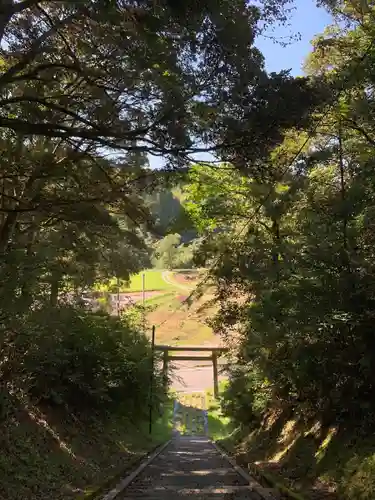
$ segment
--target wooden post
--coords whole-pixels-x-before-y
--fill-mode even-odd
[[[215,399],[218,399],[219,394],[218,379],[218,375],[217,356],[217,352],[212,350],[213,375],[214,383],[214,395]]]
[[[117,278],[117,316],[120,316],[120,280],[121,279]]]
[[[149,399],[149,434],[153,433],[152,432],[152,421],[153,415],[152,417],[153,403],[153,393],[154,371],[154,360],[155,338],[155,327],[153,324],[152,331],[151,353],[151,367],[150,378]]]
[[[163,384],[165,392],[168,390],[168,368],[169,354],[167,350],[164,350],[163,355]]]
[[[145,304],[145,273],[142,273],[142,301],[143,313],[142,311],[143,317],[143,331],[146,332],[146,323]]]

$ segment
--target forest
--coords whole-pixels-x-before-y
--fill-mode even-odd
[[[229,383],[222,398],[223,410],[244,437],[260,427],[269,414],[297,415],[307,422],[319,422],[320,437],[335,429],[357,428],[361,439],[372,435],[375,415],[375,343],[372,329],[375,316],[375,154],[375,3],[369,0],[321,0],[317,3],[331,15],[332,24],[313,40],[313,48],[304,63],[304,76],[293,77],[288,70],[270,74],[255,40],[271,26],[287,24],[293,0],[201,0],[194,2],[167,0],[92,0],[74,1],[2,0],[0,7],[0,442],[0,499],[76,498],[117,468],[121,456],[113,451],[120,441],[131,457],[165,436],[146,436],[150,404],[156,429],[160,424],[159,407],[168,400],[139,313],[130,311],[117,318],[87,309],[82,301],[83,292],[114,277],[126,281],[143,269],[206,268],[203,285],[214,290],[215,313],[209,319],[210,326],[231,348]],[[374,499],[375,448],[347,466],[340,499]],[[51,444],[64,452],[52,466]],[[209,154],[213,161],[196,160],[200,153]],[[150,403],[149,380],[153,377],[154,392]],[[107,436],[105,443],[98,441],[98,429]],[[155,158],[163,160],[161,168],[153,168]],[[81,428],[86,428],[86,442],[78,435]],[[51,465],[50,479],[44,477],[47,464]],[[131,435],[139,434],[139,441],[129,444]],[[200,285],[189,298],[202,294]],[[35,428],[43,424],[43,437]]]

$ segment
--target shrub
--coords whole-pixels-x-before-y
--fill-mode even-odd
[[[268,381],[254,366],[238,366],[231,370],[229,381],[223,393],[221,404],[224,413],[236,424],[242,424],[253,425],[258,424],[269,405],[272,397],[272,392]]]
[[[17,351],[21,368],[18,378],[27,392],[33,397],[51,404],[68,406],[79,412],[90,410],[103,412],[120,410],[133,415],[139,414],[146,409],[151,371],[151,351],[148,339],[128,318],[115,318],[103,313],[93,313],[69,306],[56,308],[45,307],[30,314],[17,340]],[[156,374],[156,393],[161,394],[160,376]]]

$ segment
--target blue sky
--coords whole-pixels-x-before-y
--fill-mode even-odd
[[[266,67],[269,72],[274,71],[279,71],[283,69],[291,69],[293,75],[302,75],[303,72],[301,67],[305,58],[311,50],[311,41],[315,35],[322,32],[326,26],[331,23],[331,18],[324,9],[316,7],[316,0],[295,0],[295,9],[290,20],[288,27],[278,27],[274,29],[273,35],[277,37],[283,37],[300,32],[301,37],[300,41],[293,42],[288,46],[284,48],[278,44],[267,38],[259,38],[255,44],[264,55]]]
[[[295,0],[295,8],[289,22],[289,26],[283,27],[275,27],[272,34],[276,37],[287,37],[293,34],[300,33],[300,41],[294,41],[285,48],[268,38],[261,37],[257,39],[255,45],[264,54],[266,68],[268,72],[277,72],[281,70],[291,70],[291,74],[297,76],[303,74],[302,67],[304,60],[311,50],[311,42],[314,36],[322,32],[327,25],[331,24],[331,19],[327,12],[323,9],[316,7],[316,0]],[[153,157],[149,157],[151,168],[160,168],[163,164],[162,158],[157,157]],[[213,160],[212,155],[202,153],[196,156],[196,160],[209,161]]]

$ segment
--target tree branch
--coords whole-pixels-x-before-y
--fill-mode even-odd
[[[53,103],[49,102],[48,100],[35,98],[36,97],[28,96],[24,95],[7,99],[0,101],[0,106],[4,106],[9,104],[13,104],[27,101],[28,102],[39,104],[43,106],[47,107],[52,110],[60,112],[75,119],[76,120],[98,131],[99,133],[103,131],[98,124],[89,121],[79,115],[73,111]]]
[[[12,77],[24,69],[29,63],[33,61],[38,54],[40,48],[43,43],[53,34],[60,28],[66,25],[70,22],[75,18],[77,14],[72,14],[67,17],[63,19],[58,22],[37,39],[33,44],[30,50],[24,56],[20,61],[6,71],[0,78],[0,86],[11,81]],[[1,24],[0,26],[0,37],[1,35]],[[0,24],[1,22],[1,16],[0,18]]]
[[[80,68],[74,64],[52,63],[45,63],[39,65],[28,73],[21,74],[13,77],[11,81],[13,82],[17,81],[17,82],[36,78],[40,72],[53,68],[70,70],[76,73],[80,73]]]
[[[14,12],[13,11],[14,6],[13,1],[14,0],[2,0],[2,5],[0,5],[0,43],[1,43],[4,33],[5,29],[11,18]]]
[[[368,142],[373,146],[375,147],[375,138],[373,138],[354,120],[353,119],[345,118],[343,121],[347,123],[349,127],[363,135]]]
[[[24,0],[16,4],[14,4],[13,9],[13,14],[22,12],[22,11],[26,10],[26,9],[38,4],[40,0]]]
[[[0,116],[0,127],[7,128],[26,135],[38,135],[46,137],[57,137],[65,139],[74,138],[79,138],[96,142],[99,144],[113,148],[131,151],[142,151],[147,152],[153,149],[147,146],[138,146],[119,144],[127,140],[134,140],[137,132],[130,131],[130,133],[116,134],[109,130],[102,130],[98,131],[75,127],[69,127],[61,124],[51,123],[31,123],[27,121],[18,119],[13,119]]]

